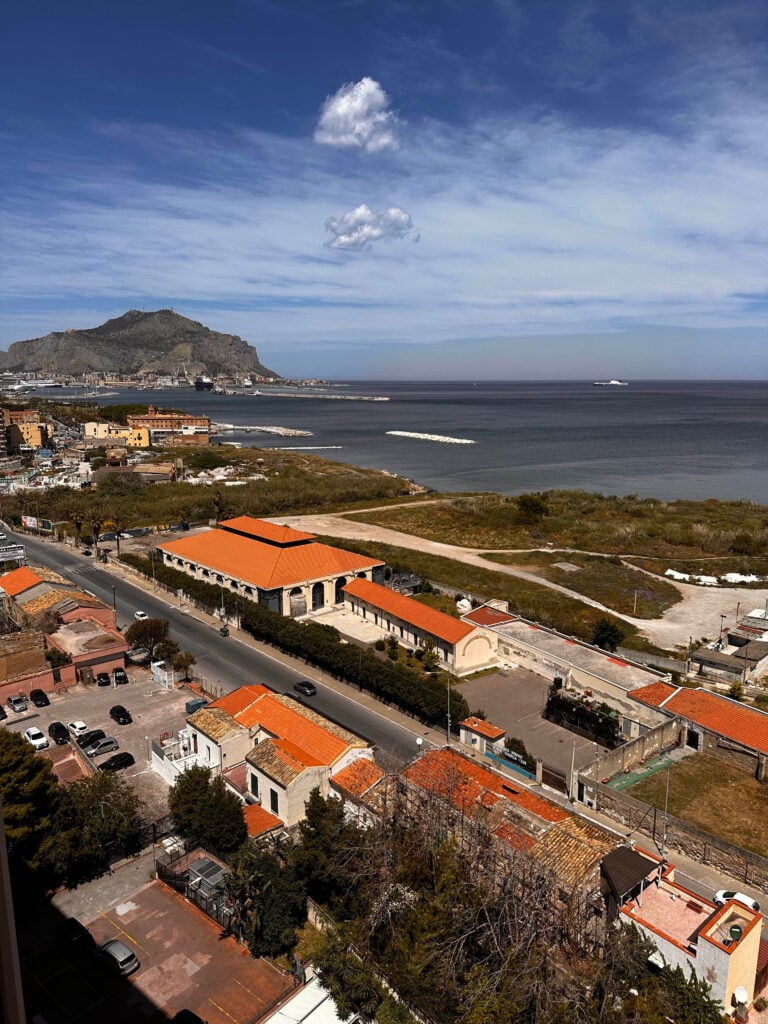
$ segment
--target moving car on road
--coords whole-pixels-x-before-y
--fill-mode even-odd
[[[24,738],[33,746],[35,750],[41,750],[49,747],[49,742],[38,727],[33,726],[24,731]]]
[[[297,692],[308,697],[316,695],[317,691],[316,686],[312,683],[308,681],[301,681],[294,684],[293,689]]]
[[[137,610],[134,615],[135,620],[140,621],[144,621],[148,619],[149,615],[145,612],[141,610]]]
[[[50,705],[50,701],[46,693],[41,689],[34,689],[30,691],[30,700],[35,707],[45,707]]]
[[[116,739],[112,737],[104,737],[96,740],[86,747],[84,751],[87,756],[92,758],[118,749],[119,745]]]
[[[69,731],[64,724],[58,721],[53,721],[48,728],[48,734],[54,741],[56,745],[65,745],[69,742],[70,735]]]
[[[122,705],[117,704],[111,707],[109,712],[110,717],[118,724],[124,725],[132,723],[133,719],[129,711]]]
[[[16,713],[20,713],[27,710],[27,698],[22,694],[21,694],[8,697],[7,702],[9,708]]]
[[[718,890],[714,896],[714,901],[717,905],[721,906],[730,900],[734,900],[740,903],[758,913],[761,907],[758,902],[747,895],[738,891],[728,890]]]
[[[135,765],[135,757],[129,752],[124,751],[116,754],[109,758],[100,765],[99,769],[106,772],[122,770]]]

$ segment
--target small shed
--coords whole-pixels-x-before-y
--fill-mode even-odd
[[[460,723],[460,742],[479,750],[483,754],[487,752],[498,754],[504,749],[505,730],[475,716],[471,716]]]

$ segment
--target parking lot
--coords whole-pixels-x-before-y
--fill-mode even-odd
[[[128,667],[129,684],[105,687],[79,684],[61,695],[50,693],[50,706],[38,708],[30,704],[25,712],[15,713],[6,707],[9,716],[1,725],[20,733],[35,725],[48,737],[48,727],[52,721],[64,722],[83,721],[89,729],[103,729],[107,737],[114,737],[119,745],[119,751],[128,751],[135,757],[135,764],[119,773],[131,782],[146,805],[145,816],[149,821],[167,813],[167,784],[149,769],[150,742],[165,733],[175,733],[184,726],[186,717],[185,704],[192,695],[187,689],[165,690],[153,681],[148,669]],[[49,738],[49,749],[40,752],[38,756],[50,756],[60,781],[69,781],[83,773],[69,745],[57,747]],[[109,715],[110,707],[121,703],[130,713],[134,722],[126,725],[117,724]],[[95,765],[101,764],[115,752],[109,752],[92,759]]]
[[[525,669],[517,668],[494,673],[460,683],[459,690],[465,697],[471,710],[482,709],[493,724],[505,729],[508,736],[521,739],[532,756],[543,758],[544,763],[562,772],[570,771],[572,757],[576,768],[584,767],[595,759],[595,743],[541,717],[550,685],[549,681]]]

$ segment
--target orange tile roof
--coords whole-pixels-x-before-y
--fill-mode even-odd
[[[284,738],[274,739],[274,746],[284,752],[305,767],[317,767],[325,764],[325,762],[315,754],[307,751],[291,740]]]
[[[3,575],[0,579],[0,586],[8,596],[13,597],[41,583],[42,579],[34,572],[26,566],[22,566]]]
[[[255,838],[283,826],[282,820],[263,808],[257,804],[246,804],[243,812],[249,838]]]
[[[314,535],[300,531],[284,525],[273,523],[248,516],[241,516],[222,521],[219,525],[223,529],[240,533],[279,545],[293,544],[304,541],[315,541]]]
[[[506,821],[502,821],[493,831],[493,835],[514,849],[522,851],[530,850],[533,846],[535,842],[533,838],[520,831]]]
[[[261,684],[242,686],[233,691],[218,698],[208,705],[219,708],[234,716],[250,707],[259,697],[272,692],[269,688]]]
[[[569,812],[521,787],[451,750],[444,748],[426,753],[404,771],[405,778],[421,788],[450,800],[453,805],[468,817],[474,817],[476,806],[487,793],[506,799],[517,806],[549,822],[563,821],[571,816]]]
[[[330,782],[352,796],[361,797],[384,777],[384,771],[372,760],[365,757],[360,757],[331,777]]]
[[[379,584],[356,578],[344,587],[344,592],[376,607],[448,643],[455,644],[471,633],[476,627],[391,590]]]
[[[505,735],[506,730],[495,726],[490,723],[476,717],[471,716],[459,724],[492,741],[496,741]]]
[[[481,626],[491,626],[511,621],[515,618],[515,616],[496,608],[487,606],[482,606],[463,616],[465,620],[470,621],[476,625]]]
[[[158,545],[158,549],[199,564],[215,572],[241,580],[248,584],[265,589],[280,588],[330,576],[353,574],[383,563],[379,560],[373,559],[314,541],[290,547],[283,547],[220,529],[214,529],[203,533]]]
[[[673,693],[663,705],[663,710],[686,719],[712,732],[768,755],[768,714],[706,690],[700,689],[666,687]],[[646,696],[645,691],[653,689],[653,685],[633,691],[629,694],[644,703],[649,703],[657,697],[656,692]]]
[[[301,750],[318,759],[317,763],[331,766],[348,748],[350,744],[345,740],[307,718],[304,714],[282,703],[271,694],[263,696],[242,712],[234,716],[237,722],[248,729],[258,725],[262,729],[277,738],[289,737]]]
[[[669,698],[675,693],[676,687],[664,682],[656,682],[630,691],[630,696],[637,700],[650,706],[659,707]]]

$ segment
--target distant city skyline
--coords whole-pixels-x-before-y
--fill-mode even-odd
[[[768,174],[765,149],[768,9],[752,0],[734,7],[718,0],[618,5],[610,0],[552,0],[546,5],[494,0],[482,5],[284,0],[205,0],[61,5],[45,0],[33,10],[13,0],[4,35],[3,196],[0,346],[70,327],[92,327],[131,308],[166,308],[250,340],[265,363],[289,375],[541,379],[612,377],[731,379],[768,376],[766,251]]]

